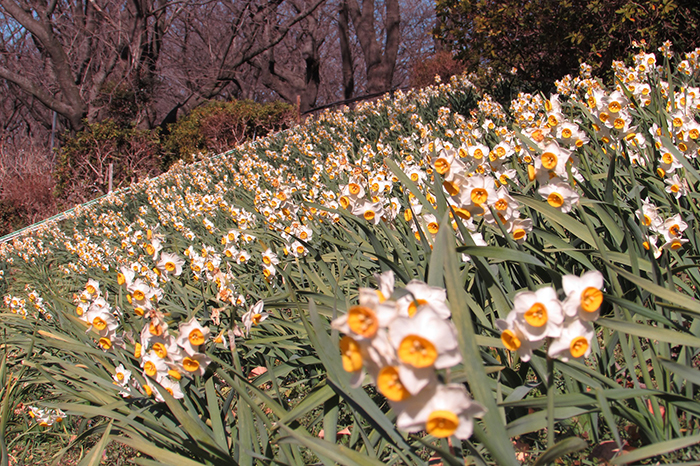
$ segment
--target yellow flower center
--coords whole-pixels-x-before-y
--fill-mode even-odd
[[[471,199],[474,203],[479,205],[482,204],[487,201],[488,197],[488,193],[485,189],[481,188],[474,188],[471,193]]]
[[[92,285],[87,285],[86,290],[89,294],[94,294],[96,291],[95,287]]]
[[[444,189],[452,196],[453,196],[457,195],[460,191],[460,190],[459,186],[455,183],[454,182],[444,181],[443,184]]]
[[[149,377],[153,377],[156,375],[157,371],[156,365],[151,361],[147,361],[144,365],[144,369],[146,373]]]
[[[116,375],[117,380],[121,382],[122,381],[124,380],[124,374],[121,372],[117,372]]]
[[[100,317],[95,317],[92,323],[95,328],[99,331],[103,330],[106,328],[107,324],[105,320],[104,320]]]
[[[377,388],[386,398],[392,401],[403,401],[410,397],[410,392],[405,387],[400,380],[397,367],[392,366],[385,366],[379,373],[377,377]]]
[[[455,207],[454,210],[456,215],[461,218],[465,220],[469,220],[470,219],[472,215],[470,211],[464,208]]]
[[[420,336],[411,334],[405,337],[401,342],[398,348],[398,357],[403,362],[417,368],[423,368],[432,366],[437,358],[438,355],[437,350],[431,342]]]
[[[135,345],[134,354],[134,358],[136,359],[140,359],[141,357],[142,350],[142,346],[140,343],[136,343]]]
[[[616,101],[613,101],[609,103],[608,108],[611,113],[618,113],[621,109],[621,105],[620,103]]]
[[[537,328],[541,327],[547,323],[548,317],[547,310],[545,306],[541,303],[535,303],[525,312],[524,317],[526,322],[530,325]]]
[[[536,170],[534,166],[532,165],[528,165],[527,167],[528,177],[529,181],[533,181],[535,179],[536,175]]]
[[[144,299],[145,297],[145,295],[143,291],[138,289],[136,289],[133,294],[133,299],[140,301]]]
[[[572,134],[572,131],[568,128],[564,128],[562,131],[562,137],[566,139],[571,138]]]
[[[662,159],[663,163],[669,165],[673,163],[674,159],[673,155],[667,152],[662,155]]]
[[[450,165],[449,161],[445,158],[440,157],[442,158],[438,158],[435,162],[435,168],[438,173],[442,175],[443,175],[449,170],[450,166]]]
[[[594,312],[599,309],[601,305],[603,300],[603,296],[602,292],[598,289],[594,287],[588,287],[581,293],[581,306],[584,311],[589,312]]]
[[[550,115],[547,120],[547,122],[550,127],[554,127],[557,126],[558,122],[558,120],[555,115]]]
[[[478,160],[482,159],[484,155],[483,150],[479,148],[474,151],[473,157]]]
[[[177,370],[171,369],[169,370],[168,371],[168,375],[173,378],[177,380],[179,380],[181,379],[181,375]]]
[[[197,346],[203,344],[205,339],[203,334],[201,330],[196,328],[189,333],[188,338],[189,342],[194,346]]]
[[[526,236],[526,232],[524,229],[520,228],[513,231],[513,237],[515,240],[519,240],[525,237]]]
[[[164,344],[159,342],[157,342],[153,344],[152,348],[157,356],[162,359],[164,359],[167,355],[167,350]]]
[[[122,285],[126,282],[126,278],[124,274],[120,272],[119,271],[117,278],[118,285]]]
[[[446,410],[436,410],[429,415],[426,424],[426,431],[435,437],[440,438],[445,438],[454,434],[459,425],[459,419],[456,414]]]
[[[619,118],[618,118],[616,119],[615,119],[613,124],[615,128],[615,129],[619,130],[623,129],[625,125],[625,121],[623,119]]]
[[[371,210],[368,210],[364,212],[363,217],[368,221],[372,221],[375,217],[376,216],[375,212]]]
[[[167,272],[172,272],[176,270],[176,264],[170,261],[168,262],[166,262],[164,267]]]
[[[584,355],[588,349],[589,344],[586,338],[582,336],[578,336],[571,341],[570,346],[570,352],[573,358],[578,358]]]
[[[112,344],[111,340],[107,337],[101,337],[98,342],[99,346],[104,350],[108,350],[111,348]]]
[[[437,222],[429,222],[427,226],[428,231],[432,234],[437,234],[439,230],[439,226]]]
[[[505,199],[501,199],[497,200],[494,206],[497,209],[495,210],[503,211],[507,209],[508,207],[508,201]]]
[[[542,154],[542,166],[549,170],[550,170],[554,169],[557,165],[558,161],[558,157],[554,153],[548,152],[546,152]]]
[[[200,364],[197,360],[189,357],[185,357],[182,362],[183,366],[184,369],[189,372],[196,372],[199,368]]]
[[[504,345],[508,350],[513,351],[517,351],[521,346],[521,342],[514,332],[506,328],[501,335],[501,339]]]
[[[564,204],[564,198],[559,193],[553,192],[548,196],[547,201],[552,207],[559,208]]]
[[[366,338],[373,338],[377,331],[379,326],[377,317],[374,311],[368,307],[360,306],[352,306],[348,312],[348,320],[347,320],[350,330],[356,334]]]
[[[340,342],[340,347],[343,367],[346,372],[356,372],[362,368],[363,362],[359,344],[355,340],[348,336],[344,336]]]
[[[354,183],[350,183],[349,186],[349,192],[353,195],[355,196],[359,194],[361,190],[360,186],[358,184]]]
[[[428,304],[429,303],[425,300],[421,299],[416,299],[410,303],[408,307],[408,311],[409,317],[413,317],[417,311],[419,306]]]

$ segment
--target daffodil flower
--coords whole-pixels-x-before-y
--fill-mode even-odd
[[[562,328],[561,334],[550,342],[548,350],[548,356],[562,361],[567,362],[571,359],[578,359],[589,356],[591,352],[591,343],[595,335],[593,325],[589,322],[583,321],[579,319],[567,319]]]
[[[210,332],[209,328],[205,327],[198,323],[194,315],[189,321],[180,323],[178,328],[179,334],[175,340],[178,346],[184,350],[188,354],[194,354],[198,352],[201,347],[206,341],[209,336]],[[163,349],[167,348],[164,344]]]
[[[185,260],[181,258],[176,254],[163,252],[161,254],[159,262],[157,263],[156,267],[166,279],[170,275],[174,276],[178,276],[182,273]]]
[[[564,314],[568,317],[578,317],[585,321],[592,321],[597,319],[599,315],[599,309],[603,301],[603,275],[598,271],[590,271],[585,273],[580,277],[573,275],[564,275],[562,278],[562,287],[567,297],[562,304]]]
[[[530,360],[534,350],[539,348],[544,344],[544,340],[539,340],[533,341],[528,338],[521,329],[520,325],[512,319],[508,321],[501,319],[496,320],[497,327],[501,330],[501,340],[504,345],[509,351],[518,352],[521,360],[525,362]]]
[[[432,308],[427,308],[416,314],[413,318],[405,317],[397,317],[388,330],[389,338],[396,350],[397,357],[400,363],[418,369],[432,367],[439,369],[451,367],[461,362],[462,358],[458,345],[456,330],[451,322],[443,319]]]
[[[544,287],[534,292],[530,291],[519,292],[515,297],[513,309],[506,319],[510,327],[510,322],[517,322],[519,328],[525,338],[531,342],[542,340],[546,337],[558,337],[561,332],[561,325],[564,319],[564,315],[555,290],[551,287]]]
[[[422,309],[431,308],[441,319],[449,319],[451,315],[450,309],[446,305],[446,292],[443,288],[431,286],[419,280],[412,280],[406,285],[405,290],[409,293],[396,300],[396,303],[399,315],[405,317],[413,317]]]
[[[553,207],[558,209],[563,213],[568,213],[579,200],[579,196],[577,192],[570,187],[567,183],[563,182],[557,178],[553,178],[549,183],[539,188],[538,193],[546,199],[547,203]]]
[[[397,315],[396,307],[394,301],[386,301],[379,304],[379,299],[374,290],[366,289],[365,294],[366,298],[363,298],[360,305],[352,306],[345,315],[339,317],[332,322],[332,327],[358,340],[374,338],[380,328],[386,328],[389,324],[393,322]]]
[[[468,439],[473,433],[473,418],[482,416],[486,413],[484,407],[471,399],[463,385],[459,384],[434,384],[428,386],[418,395],[408,398],[405,403],[399,404],[400,412],[397,417],[396,424],[399,429],[409,432],[427,431],[431,435],[438,438],[443,438],[454,436],[460,439]]]
[[[263,321],[266,320],[270,313],[267,312],[263,312],[264,302],[261,300],[256,303],[251,309],[242,316],[242,322],[244,326],[246,334],[246,338],[249,334],[252,326],[256,326]]]

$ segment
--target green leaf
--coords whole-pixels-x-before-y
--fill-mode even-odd
[[[473,325],[466,301],[464,286],[461,280],[452,230],[450,226],[449,218],[446,214],[442,221],[436,241],[447,245],[442,250],[444,255],[442,260],[445,270],[445,281],[453,320],[457,328],[460,346],[463,357],[463,363],[469,378],[468,382],[475,399],[485,407],[487,411],[483,419],[488,434],[481,439],[486,445],[492,455],[500,465],[518,465],[513,447],[502,421],[493,394],[489,388],[489,383],[476,339]]]
[[[700,338],[694,336],[690,334],[678,332],[674,330],[647,325],[618,320],[610,318],[601,318],[596,321],[601,326],[628,334],[679,345],[685,345],[700,348]]]
[[[680,438],[652,444],[624,454],[611,460],[610,463],[615,466],[617,465],[631,463],[645,459],[650,457],[662,455],[683,448],[700,443],[700,434],[696,435]]]
[[[532,255],[514,249],[494,246],[467,246],[465,247],[458,247],[457,252],[469,255],[470,256],[483,257],[492,259],[496,259],[500,261],[506,261],[521,262],[542,267],[546,267],[546,265]]]
[[[110,440],[110,435],[113,422],[112,420],[105,428],[105,432],[100,439],[87,454],[79,464],[78,466],[99,466],[102,460],[102,456],[105,449]]]
[[[541,466],[550,464],[557,459],[569,454],[582,450],[588,447],[588,443],[584,440],[578,437],[570,437],[560,441],[546,451],[535,461],[534,466]]]
[[[313,437],[307,433],[299,430],[294,430],[284,425],[281,425],[282,429],[291,437],[314,452],[337,463],[349,466],[384,466],[384,463],[347,447],[330,443],[324,440]],[[285,441],[284,437],[280,442]]]
[[[142,439],[130,437],[115,437],[114,440],[119,442],[132,448],[148,455],[166,464],[181,466],[206,466],[206,463],[201,463],[167,450],[156,447],[151,443]],[[231,466],[238,465],[232,458],[230,461]]]
[[[658,357],[658,362],[668,370],[680,376],[684,379],[700,387],[700,371],[679,363],[663,357]]]

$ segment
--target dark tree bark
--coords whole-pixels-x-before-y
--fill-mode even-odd
[[[373,0],[362,0],[361,8],[357,0],[343,0],[352,21],[365,61],[367,80],[366,92],[372,94],[387,91],[391,89],[401,37],[400,26],[400,13],[398,0],[385,0],[385,45],[383,49],[376,36],[375,4]]]

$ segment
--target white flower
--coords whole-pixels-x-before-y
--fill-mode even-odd
[[[167,277],[169,275],[178,276],[182,273],[183,267],[185,260],[181,258],[176,254],[163,252],[160,257],[160,259],[156,266],[156,267],[163,275]]]
[[[426,308],[412,318],[406,317],[396,317],[389,329],[389,338],[396,349],[398,359],[401,363],[416,369],[431,367],[438,369],[450,367],[460,363],[462,358],[458,345],[456,330],[450,321],[444,320],[432,309]]]
[[[266,319],[270,314],[262,311],[265,303],[261,300],[256,303],[251,309],[242,316],[242,322],[244,326],[246,333],[246,337],[248,336],[253,325],[257,325]]]
[[[437,384],[426,387],[424,391],[415,396],[408,399],[396,420],[396,424],[399,429],[410,432],[425,431],[437,438],[444,438],[452,436],[465,440],[471,436],[473,429],[473,418],[483,416],[485,410],[481,405],[470,398],[464,386],[459,384]]]
[[[509,324],[514,321],[518,323],[520,329],[527,340],[532,341],[542,340],[546,337],[558,337],[561,331],[561,325],[564,319],[564,315],[555,290],[551,287],[544,287],[534,292],[528,291],[520,292],[515,296],[513,309],[506,320]]]
[[[199,324],[194,316],[189,321],[179,323],[179,334],[176,340],[177,345],[185,350],[186,354],[194,354],[198,352],[200,348],[205,342],[210,333],[210,329]]]
[[[418,280],[411,280],[404,289],[410,293],[403,296],[396,301],[396,305],[400,316],[407,317],[413,317],[419,310],[430,308],[442,319],[449,319],[451,315],[450,309],[446,306],[446,292],[444,288],[430,286],[423,282]]]
[[[562,278],[562,287],[567,297],[562,305],[564,314],[569,317],[579,317],[585,321],[592,321],[597,319],[599,315],[599,309],[603,299],[602,289],[603,285],[603,275],[598,271],[590,271],[585,273],[580,277],[573,275],[564,275]]]
[[[547,200],[548,204],[558,209],[563,213],[567,213],[572,210],[574,204],[579,201],[579,194],[567,184],[555,178],[547,184],[538,189],[538,193]]]
[[[497,319],[496,324],[501,331],[501,340],[508,351],[517,351],[522,361],[526,362],[530,360],[534,350],[539,348],[544,344],[544,340],[537,340],[533,341],[528,338],[521,329],[520,324],[513,320],[508,321],[501,319]]]
[[[595,335],[592,324],[578,319],[570,319],[565,322],[560,336],[551,341],[548,351],[549,357],[559,359],[564,362],[568,362],[571,358],[576,359],[589,356],[591,351],[591,342]]]

